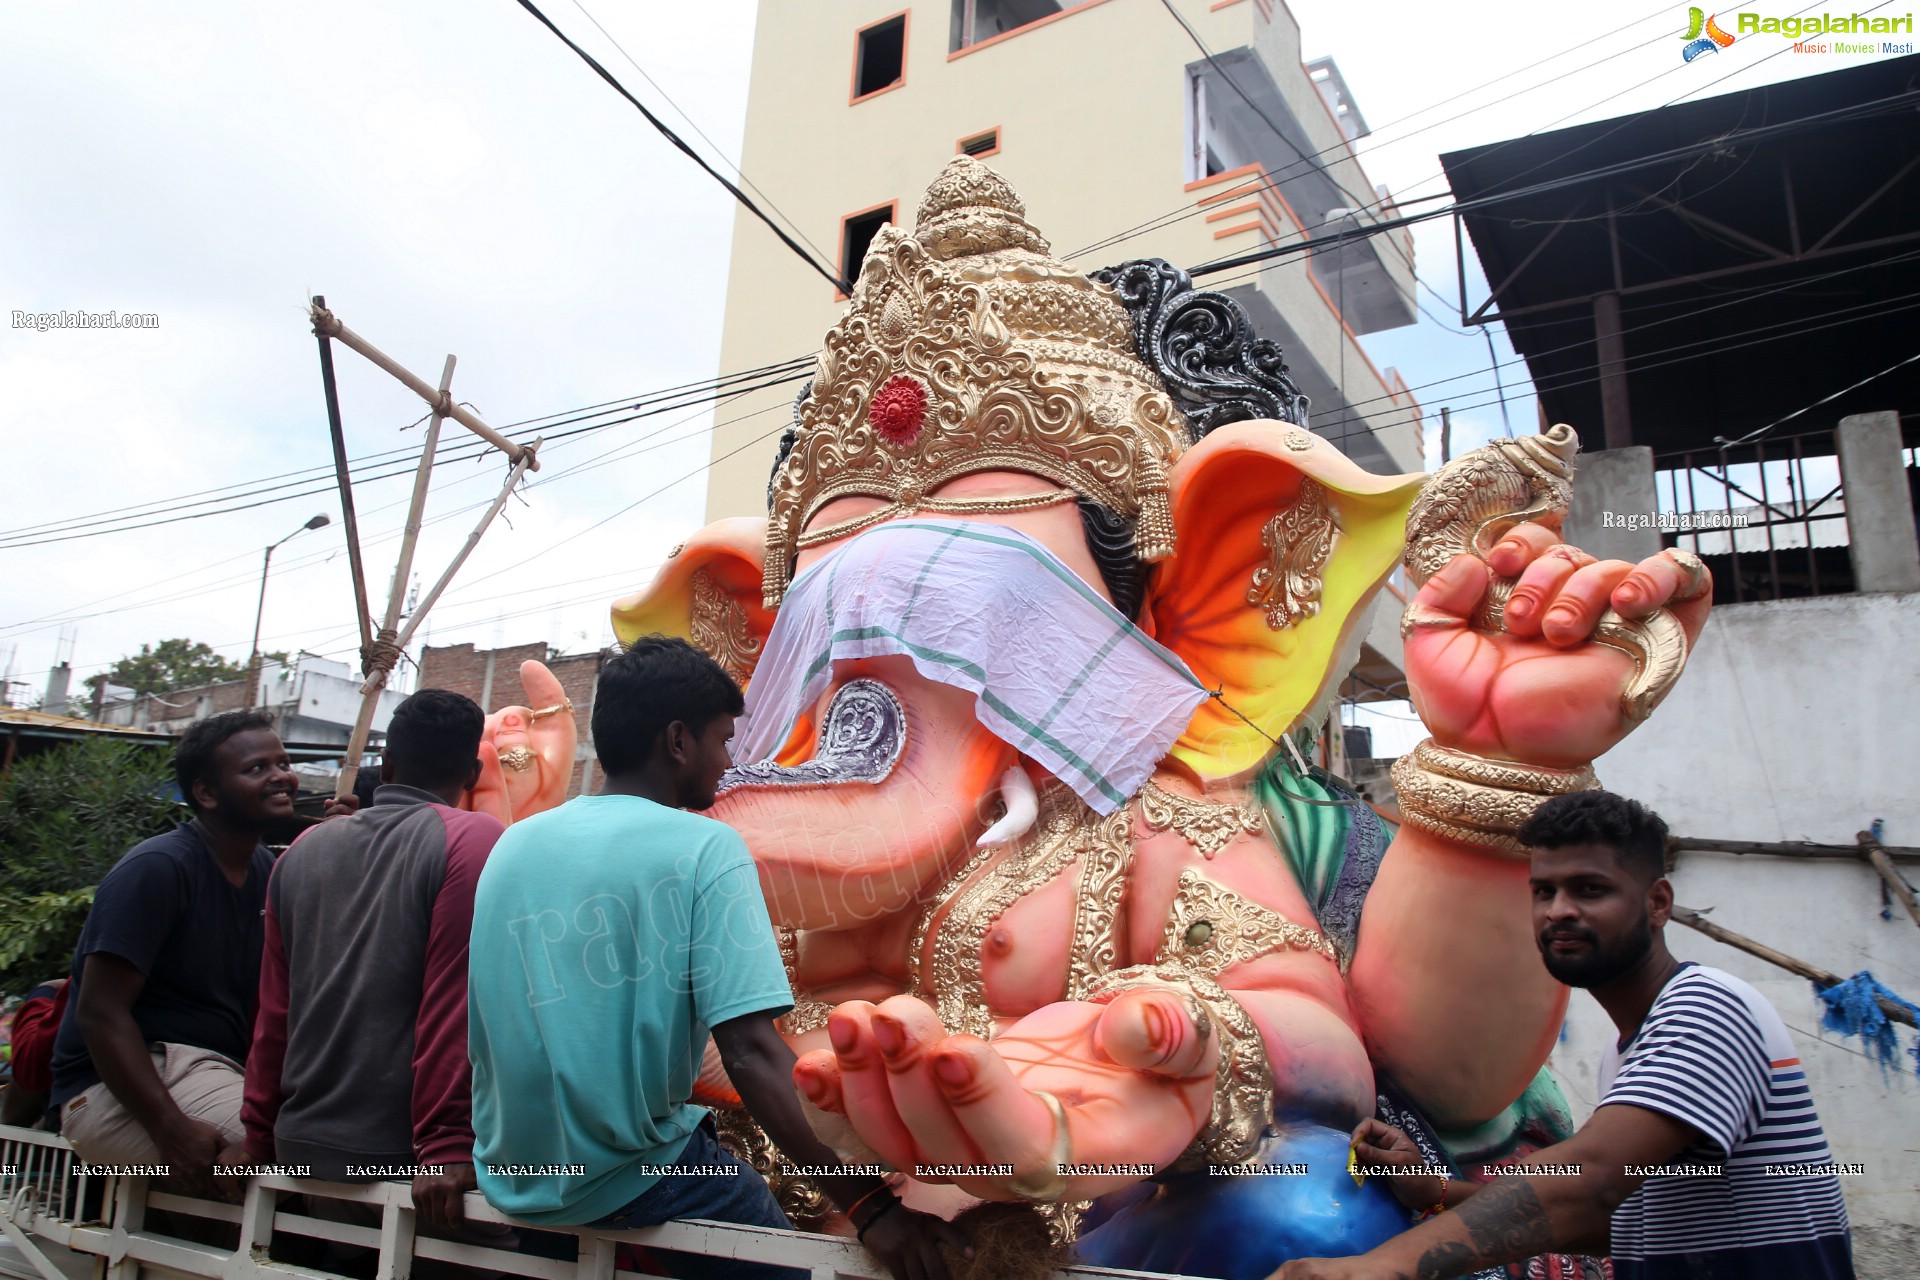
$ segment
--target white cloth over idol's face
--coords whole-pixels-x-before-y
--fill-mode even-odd
[[[974,692],[979,721],[1023,754],[1043,764],[1099,814],[1111,813],[1135,793],[1177,739],[1208,692],[1181,659],[1139,630],[1043,544],[1020,531],[997,524],[922,519],[887,522],[869,529],[803,572],[790,586],[753,675],[732,748],[739,764],[769,760],[783,746],[798,720],[832,683],[834,661],[904,654],[924,677]]]

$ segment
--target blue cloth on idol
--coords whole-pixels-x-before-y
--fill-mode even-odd
[[[1284,1263],[1299,1257],[1339,1257],[1362,1253],[1407,1229],[1413,1219],[1394,1199],[1381,1178],[1357,1186],[1348,1171],[1349,1133],[1321,1126],[1304,1124],[1275,1130],[1262,1140],[1248,1169],[1226,1167],[1158,1178],[1097,1200],[1084,1219],[1074,1253],[1079,1263],[1236,1280],[1260,1280]]]

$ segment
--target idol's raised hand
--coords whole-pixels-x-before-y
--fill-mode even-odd
[[[521,665],[522,686],[535,707],[507,706],[487,717],[480,750],[482,774],[463,807],[492,815],[506,825],[564,802],[571,772],[576,766],[577,729],[573,709],[560,682],[544,664],[530,659]]]

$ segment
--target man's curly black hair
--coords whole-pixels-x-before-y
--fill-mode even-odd
[[[1602,845],[1616,850],[1622,863],[1642,882],[1649,884],[1666,874],[1668,827],[1656,813],[1634,800],[1606,791],[1586,791],[1552,797],[1540,805],[1516,834],[1519,841],[1530,848],[1554,849],[1583,844]]]
[[[485,714],[476,702],[461,694],[443,689],[421,689],[405,699],[393,713],[387,731],[385,759],[394,765],[394,781],[430,789],[465,783],[472,774],[484,730]]]
[[[645,766],[663,729],[678,720],[697,734],[722,714],[740,715],[744,707],[742,694],[731,676],[711,657],[684,639],[652,635],[638,639],[623,651],[607,658],[601,668],[591,719],[593,743],[602,767],[610,776]]]

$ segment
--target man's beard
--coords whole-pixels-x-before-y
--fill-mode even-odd
[[[1570,987],[1590,988],[1607,984],[1631,970],[1644,959],[1652,945],[1651,925],[1644,913],[1633,929],[1607,945],[1602,945],[1597,935],[1590,930],[1579,928],[1559,930],[1559,936],[1576,938],[1589,944],[1589,950],[1575,955],[1557,955],[1547,948],[1548,936],[1543,933],[1538,939],[1544,964],[1551,977]]]

